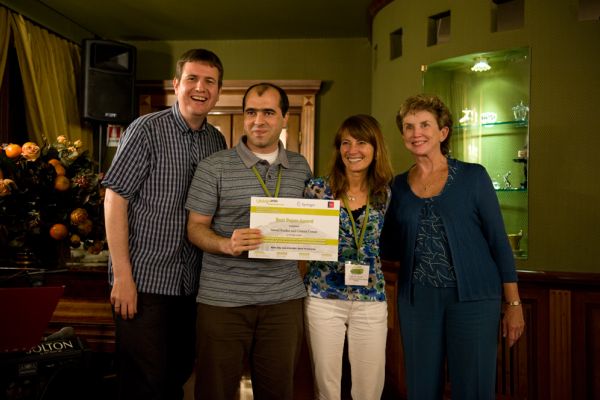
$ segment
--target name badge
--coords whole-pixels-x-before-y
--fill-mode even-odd
[[[345,285],[350,286],[368,286],[369,270],[369,265],[362,264],[350,261],[346,261],[345,266]]]

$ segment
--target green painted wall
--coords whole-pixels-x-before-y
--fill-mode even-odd
[[[317,97],[316,124],[315,173],[324,174],[328,165],[333,137],[338,127],[347,116],[358,113],[369,113],[371,100],[371,49],[367,38],[350,39],[303,39],[269,40],[180,41],[168,42],[131,42],[138,50],[138,79],[170,79],[174,74],[174,68],[177,58],[189,48],[202,47],[210,49],[219,55],[224,65],[226,79],[314,79],[323,81],[322,87]]]
[[[600,21],[578,21],[578,0],[559,0],[553,1],[525,0],[524,29],[491,33],[491,1],[473,0],[432,0],[425,2],[395,0],[379,12],[373,23],[373,63],[372,114],[381,121],[393,154],[393,162],[397,172],[405,169],[413,162],[402,145],[393,119],[398,108],[405,98],[422,90],[421,65],[465,54],[529,46],[531,50],[529,208],[529,259],[518,263],[520,269],[591,272],[600,272],[600,264],[593,252],[600,237],[600,181],[597,150],[600,146],[600,136],[596,131],[596,117],[600,109]],[[451,10],[451,36],[449,42],[430,47],[426,46],[428,17]],[[389,59],[389,34],[403,28],[403,56],[394,60]]]

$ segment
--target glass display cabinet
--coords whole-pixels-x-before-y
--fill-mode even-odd
[[[488,171],[498,196],[508,236],[516,258],[526,259],[528,254],[528,179],[529,139],[530,59],[529,48],[517,48],[508,50],[471,54],[453,58],[422,66],[424,92],[438,95],[450,108],[454,121],[451,143],[451,156],[460,160],[482,164]]]

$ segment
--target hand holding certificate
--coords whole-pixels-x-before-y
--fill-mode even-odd
[[[340,205],[339,200],[327,200],[291,198],[251,197],[250,228],[256,228],[261,230],[263,237],[263,242],[259,248],[248,252],[249,258],[259,258],[305,260],[338,261],[339,215]]]

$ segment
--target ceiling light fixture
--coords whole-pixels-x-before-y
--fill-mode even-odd
[[[471,68],[472,71],[477,72],[483,72],[487,71],[491,69],[491,67],[488,63],[486,58],[482,57],[478,57],[480,58],[477,58],[475,63]]]

